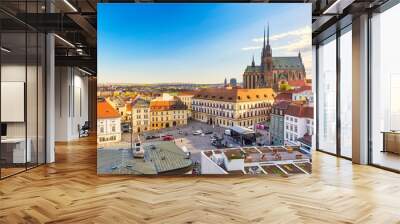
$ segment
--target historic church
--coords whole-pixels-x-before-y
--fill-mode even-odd
[[[256,88],[273,88],[276,90],[278,89],[279,85],[282,81],[301,80],[306,79],[305,69],[302,60],[300,51],[298,56],[288,57],[273,57],[271,47],[269,43],[269,25],[267,31],[267,43],[265,37],[265,28],[264,31],[264,37],[263,48],[261,54],[261,64],[256,66],[253,55],[252,65],[247,66],[243,75],[243,87],[251,89]]]

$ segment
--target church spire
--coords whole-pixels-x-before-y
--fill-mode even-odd
[[[254,55],[253,53],[252,62],[252,67],[255,67]]]
[[[269,45],[269,23],[268,21],[267,34],[267,45]],[[265,30],[264,32],[264,43],[265,41]]]
[[[265,25],[264,27],[264,34],[263,45],[263,49],[264,49],[266,45],[265,44]]]

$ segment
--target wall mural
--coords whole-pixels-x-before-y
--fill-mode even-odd
[[[311,150],[313,142],[314,124],[313,104],[314,100],[311,76],[311,4],[223,3],[191,4],[104,4],[98,4],[98,109],[97,132],[98,152],[97,171],[99,175],[116,174],[141,175],[274,175],[311,174]]]

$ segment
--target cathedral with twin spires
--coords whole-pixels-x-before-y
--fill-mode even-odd
[[[267,31],[267,42],[265,36],[265,27],[264,30],[264,39],[263,46],[261,54],[261,64],[256,66],[253,55],[252,65],[247,66],[243,75],[243,87],[248,89],[261,88],[272,88],[278,90],[280,83],[284,81],[286,82],[294,80],[305,80],[306,78],[305,68],[302,59],[300,51],[297,56],[287,57],[272,57],[272,50],[269,41],[269,25]]]

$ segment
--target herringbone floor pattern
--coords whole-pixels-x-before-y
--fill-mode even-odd
[[[313,155],[313,175],[295,175],[289,178],[275,177],[163,177],[159,178],[122,176],[100,177],[96,175],[96,150],[94,137],[79,141],[57,145],[57,163],[40,167],[10,178],[0,181],[0,223],[169,223],[173,224],[180,223],[327,223],[400,223],[400,175],[367,166],[352,165],[351,162],[318,152]]]

